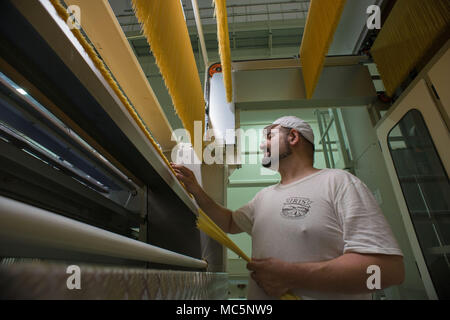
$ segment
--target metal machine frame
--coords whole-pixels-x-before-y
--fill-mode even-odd
[[[389,150],[388,141],[388,136],[391,131],[408,112],[414,109],[420,111],[428,128],[430,134],[443,166],[447,174],[447,180],[450,169],[450,136],[448,124],[446,120],[449,116],[448,110],[450,106],[441,99],[436,91],[434,79],[430,77],[433,67],[437,66],[438,61],[447,66],[447,71],[450,60],[450,40],[421,73],[403,94],[397,102],[382,119],[377,126],[377,133],[379,141],[392,183],[396,198],[400,208],[401,214],[416,261],[419,270],[427,293],[430,299],[438,299],[438,296],[429,273],[416,233],[402,190],[398,176]],[[442,249],[449,253],[448,246]],[[447,90],[442,87],[440,92],[444,93],[442,89]]]

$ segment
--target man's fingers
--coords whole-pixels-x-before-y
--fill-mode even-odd
[[[178,175],[182,175],[182,172],[176,169],[174,169],[175,174]]]
[[[173,167],[172,168],[180,170],[183,168],[184,168],[186,167],[181,164],[177,164],[172,162],[169,164]]]
[[[194,176],[192,171],[186,167],[182,165],[179,165],[174,163],[170,163],[172,167],[175,171],[177,170],[181,173],[187,177],[191,177]]]
[[[173,168],[180,169],[184,167],[185,166],[181,165],[171,162],[170,164]]]
[[[181,168],[177,168],[184,174],[187,175],[191,175],[192,171],[189,169],[183,166],[179,167]]]
[[[174,172],[185,176],[186,175],[180,168],[174,167],[173,166],[173,170],[176,171]]]
[[[177,170],[186,175],[188,175],[191,171],[187,168],[181,165],[179,165],[173,164],[172,167],[175,170]]]
[[[182,172],[177,169],[174,169],[175,174],[177,178],[183,180],[185,178],[187,177],[182,173]]]

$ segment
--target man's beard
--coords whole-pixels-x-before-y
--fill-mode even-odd
[[[262,166],[266,168],[273,168],[273,166],[278,164],[282,161],[281,160],[286,158],[292,154],[292,150],[287,141],[285,141],[285,145],[287,149],[286,151],[282,153],[277,157],[273,158],[271,154],[270,150],[267,150],[267,154],[263,157],[262,162]]]

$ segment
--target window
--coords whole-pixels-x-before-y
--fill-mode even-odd
[[[391,131],[388,136],[388,144],[397,174],[421,250],[436,291],[440,299],[450,299],[450,265],[449,261],[450,251],[450,189],[448,175],[442,164],[422,115],[418,110],[412,109],[403,118]]]

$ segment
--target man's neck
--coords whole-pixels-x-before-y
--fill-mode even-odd
[[[281,184],[286,185],[294,182],[306,177],[321,170],[315,169],[311,163],[310,159],[306,159],[299,157],[291,156],[284,159],[280,164],[279,170],[281,177]]]

